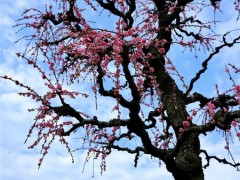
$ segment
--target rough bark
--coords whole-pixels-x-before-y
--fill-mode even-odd
[[[163,57],[159,59],[153,59],[151,64],[155,69],[155,74],[158,84],[161,84],[160,88],[163,92],[162,97],[162,101],[165,106],[167,114],[170,120],[169,122],[172,126],[178,139],[178,143],[170,158],[166,163],[168,171],[170,171],[173,175],[176,180],[180,179],[193,180],[199,179],[204,179],[201,159],[199,155],[200,151],[199,133],[191,133],[184,135],[179,135],[179,129],[181,126],[182,121],[187,119],[188,114],[187,114],[184,100],[184,96],[183,92],[178,89],[173,79],[165,72],[164,63],[160,63],[164,61]]]

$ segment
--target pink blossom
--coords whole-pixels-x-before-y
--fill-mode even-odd
[[[215,112],[214,113],[215,106],[212,102],[208,102],[207,104],[209,112],[210,115],[213,116]]]
[[[147,58],[151,58],[152,56],[151,52],[150,54],[149,52],[146,56]]]
[[[73,124],[72,121],[67,121],[62,123],[64,124],[62,125],[69,125]]]
[[[113,129],[112,128],[112,133],[115,134],[115,133],[118,129],[117,125],[116,127],[115,125]]]
[[[94,86],[93,86],[90,88],[94,91],[96,91],[96,87]]]
[[[52,62],[50,63],[49,64],[49,68],[50,70],[54,70],[54,63]]]
[[[29,59],[28,64],[33,64],[34,63],[31,59],[30,61]]]
[[[121,24],[124,29],[126,26],[126,24],[122,19]]]
[[[121,64],[123,60],[121,56],[119,55],[118,55],[114,58],[116,58],[116,62],[120,64]]]
[[[169,69],[171,70],[175,70],[175,67],[174,66],[170,66]]]
[[[138,37],[134,37],[130,40],[130,44],[136,44],[140,42],[142,40]],[[141,47],[143,45],[138,46]]]
[[[49,88],[53,90],[55,89],[53,85],[51,84],[49,84],[48,87]]]
[[[142,85],[144,81],[142,80],[144,79],[140,78],[138,80],[138,84],[141,85]]]
[[[46,79],[46,76],[43,72],[42,77],[42,79]]]
[[[184,131],[184,129],[183,128],[179,128],[179,132],[181,135]]]
[[[145,44],[146,43],[146,39],[144,38],[141,39],[141,44]]]
[[[183,123],[182,123],[184,127],[187,127],[191,124],[187,121],[183,121]]]
[[[39,163],[42,163],[43,159],[41,157],[39,160]]]
[[[192,115],[195,116],[196,116],[197,112],[196,110],[193,110]]]
[[[227,144],[224,148],[228,150],[229,148],[229,146]]]
[[[236,85],[234,89],[237,91],[235,92],[240,92],[240,85],[237,85],[237,87]]]
[[[48,98],[51,99],[56,97],[56,94],[52,93],[50,93],[49,95],[48,93]]]
[[[164,48],[160,48],[159,51],[160,54],[165,54],[166,53]]]
[[[236,127],[238,124],[238,122],[236,121],[232,121],[231,124],[231,126]]]
[[[105,159],[107,155],[108,154],[103,153],[102,156],[103,159]]]
[[[225,70],[225,72],[229,73],[227,72],[229,72],[229,68],[226,67]]]
[[[173,13],[175,8],[174,7],[170,7],[169,10],[170,13]]]
[[[132,36],[134,32],[133,31],[132,29],[127,30],[129,31],[124,32],[124,36],[127,37],[128,36]]]
[[[108,141],[111,142],[113,141],[114,137],[113,135],[112,135],[108,137]]]
[[[119,90],[117,89],[114,90],[114,95],[117,95],[115,96],[119,95]]]
[[[114,107],[112,111],[117,110],[118,110],[118,106],[117,105],[115,106]]]
[[[186,43],[181,40],[179,41],[180,45],[184,46],[188,45]]]
[[[154,68],[152,67],[150,67],[149,70],[152,74],[154,72]]]
[[[56,86],[57,90],[62,90],[62,88],[61,84],[57,84],[57,88]]]
[[[240,137],[240,132],[238,132],[237,135],[237,137]]]
[[[110,61],[105,60],[104,62],[103,60],[102,67],[105,68],[106,68],[109,62]]]
[[[49,148],[48,146],[44,146],[43,148],[46,152]]]
[[[124,12],[126,11],[127,7],[125,6],[121,6],[121,11]]]

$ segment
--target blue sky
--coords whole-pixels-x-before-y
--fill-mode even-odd
[[[105,179],[122,179],[131,180],[135,179],[142,180],[146,179],[155,180],[159,179],[172,180],[171,174],[166,171],[163,164],[159,167],[158,161],[145,156],[140,158],[138,168],[134,168],[134,156],[120,152],[113,152],[107,159],[107,172],[100,176],[99,162],[90,160],[86,165],[84,173],[82,173],[86,152],[84,151],[74,153],[75,163],[71,164],[71,158],[64,146],[56,142],[54,144],[39,170],[37,168],[38,159],[41,157],[40,153],[40,147],[33,150],[27,148],[30,143],[24,144],[27,133],[32,124],[33,114],[29,114],[27,110],[30,107],[37,107],[35,103],[29,99],[18,96],[19,88],[10,82],[0,79],[0,175],[0,179],[7,180],[28,180],[32,179],[39,180],[45,178],[54,180],[83,179],[94,179],[98,180]],[[16,34],[16,29],[11,28],[15,23],[14,21],[19,18],[23,10],[30,7],[42,7],[46,1],[28,0],[18,0],[12,1],[2,0],[0,8],[0,75],[8,74],[15,77],[22,82],[29,84],[35,88],[41,90],[42,86],[37,72],[27,67],[25,62],[15,56],[15,52],[23,51],[26,46],[26,42],[22,41],[18,44],[14,44],[23,34]],[[213,96],[215,92],[214,86],[216,82],[219,84],[220,90],[224,91],[227,85],[231,85],[226,80],[227,76],[224,72],[224,65],[231,62],[240,65],[237,57],[240,57],[239,45],[229,49],[225,48],[222,52],[222,54],[217,56],[210,65],[215,71],[207,71],[207,76],[203,77],[196,87],[196,89],[201,88],[204,93],[209,96]],[[190,56],[182,56],[183,62],[179,60],[179,51],[175,49],[168,53],[174,64],[187,79],[196,73],[198,66],[194,66],[201,63],[201,58],[205,55],[200,55],[198,62]],[[222,179],[223,175],[225,180],[233,180],[240,176],[239,172],[230,167],[221,165],[215,161],[211,161],[211,166],[205,172],[206,179]],[[208,137],[202,137],[201,145],[208,150],[210,154],[216,154],[222,157],[229,158],[227,151],[224,151],[225,142],[223,140],[221,132],[215,133]],[[219,33],[223,32],[230,28],[240,28],[239,24],[236,23],[236,13],[225,4],[227,16],[221,24],[215,29]],[[231,145],[233,154],[238,161],[240,157],[240,142],[235,138],[232,140],[237,143]],[[105,109],[110,109],[112,104],[106,104],[99,109],[99,114],[103,113]],[[89,111],[94,111],[95,104],[90,101],[86,103]],[[201,18],[210,18],[213,14],[205,12]],[[78,139],[70,139],[70,143],[76,145]],[[94,16],[97,14],[91,13],[89,16]],[[94,166],[94,178],[92,178],[93,170]],[[240,79],[236,80],[240,85]],[[183,64],[184,68],[180,68]]]

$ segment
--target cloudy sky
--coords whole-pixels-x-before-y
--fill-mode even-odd
[[[40,169],[37,168],[38,159],[41,157],[39,153],[39,148],[29,150],[27,146],[31,143],[23,144],[27,134],[32,124],[33,114],[29,114],[27,109],[36,105],[29,99],[18,96],[19,88],[10,82],[0,79],[0,175],[0,179],[7,180],[28,180],[33,179],[38,180],[46,178],[54,180],[83,179],[94,179],[98,180],[105,179],[121,179],[132,180],[136,179],[141,180],[147,179],[154,180],[160,179],[167,180],[172,180],[171,174],[166,171],[163,164],[160,166],[158,161],[144,156],[140,158],[138,168],[134,168],[134,157],[128,154],[120,152],[114,152],[107,158],[107,171],[101,177],[99,167],[99,162],[91,159],[86,165],[83,173],[82,173],[86,155],[84,151],[74,153],[75,163],[71,164],[71,158],[64,146],[56,142],[47,156]],[[0,75],[8,74],[15,77],[22,82],[28,84],[37,89],[42,89],[37,72],[29,69],[24,62],[16,57],[15,52],[23,51],[26,46],[26,42],[22,41],[18,44],[14,44],[23,34],[16,34],[16,29],[11,28],[15,24],[15,20],[19,18],[23,10],[29,7],[43,7],[44,1],[30,0],[1,0],[0,12]],[[240,65],[239,61],[237,61],[237,57],[240,57],[240,47],[237,46],[231,49],[224,49],[222,54],[216,57],[213,63],[209,64],[215,71],[208,71],[208,84],[214,84],[211,86],[206,86],[206,78],[198,83],[196,88],[204,89],[207,95],[211,96],[215,94],[214,83],[218,83],[221,91],[225,88],[228,83],[224,80],[228,77],[223,73],[225,64],[231,62]],[[230,167],[221,165],[215,161],[211,161],[211,166],[205,172],[206,179],[220,179],[233,180],[240,176],[239,172]],[[209,153],[229,158],[227,151],[224,151],[225,144],[223,140],[221,132],[217,132],[207,137],[202,137],[202,147],[207,149]],[[216,30],[217,32],[221,33],[227,30],[227,28],[240,28],[236,21],[236,13],[231,9],[229,4],[225,4],[223,7],[229,10],[225,11],[227,15],[224,20]],[[194,60],[187,58],[184,63],[175,61],[177,67],[183,64],[184,68],[178,70],[187,77],[194,74],[192,63]],[[234,144],[231,144],[233,154],[235,155],[235,159],[239,161],[240,156],[240,142],[235,138],[233,138]],[[205,11],[201,18],[208,18],[214,14]],[[177,50],[174,52],[170,52],[172,59],[178,59]],[[88,107],[94,110],[94,104],[89,104]],[[77,143],[77,139],[71,139],[71,143]],[[95,15],[90,13],[89,15]]]

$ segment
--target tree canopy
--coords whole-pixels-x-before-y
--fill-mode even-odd
[[[23,12],[22,18],[17,21],[16,27],[28,34],[22,38],[30,42],[24,52],[18,52],[17,56],[27,61],[29,68],[34,68],[41,78],[43,83],[44,94],[40,94],[38,89],[33,89],[30,85],[21,83],[17,78],[6,75],[0,77],[12,81],[25,90],[18,95],[31,98],[39,104],[38,108],[28,109],[37,113],[26,140],[33,137],[36,141],[28,148],[33,148],[38,145],[42,147],[40,159],[38,165],[40,167],[53,142],[58,140],[65,145],[74,162],[72,151],[66,137],[75,135],[82,138],[79,142],[83,149],[88,149],[88,157],[93,156],[102,160],[100,168],[102,172],[106,170],[106,158],[114,150],[126,152],[135,155],[134,166],[137,167],[138,161],[142,154],[147,154],[165,163],[167,169],[175,179],[204,179],[203,168],[208,168],[211,158],[239,170],[240,163],[232,157],[232,162],[210,154],[200,146],[200,135],[206,135],[218,129],[224,133],[218,136],[226,141],[225,150],[229,152],[231,157],[230,141],[233,136],[240,138],[240,84],[239,80],[240,64],[226,64],[225,71],[227,78],[223,81],[229,81],[230,86],[223,91],[218,86],[216,81],[214,96],[210,96],[204,89],[208,86],[207,71],[217,71],[208,65],[226,48],[232,48],[240,43],[240,28],[228,29],[221,33],[216,31],[221,22],[216,18],[219,12],[224,15],[230,10],[220,6],[223,1],[215,0],[178,0],[174,1],[160,0],[82,0],[53,0],[51,4],[47,4],[43,10],[32,8]],[[231,0],[232,6],[237,13],[235,22],[239,24],[240,0]],[[104,109],[101,114],[97,114],[93,111],[88,111],[86,105],[88,101],[96,104],[96,112],[99,108]],[[192,67],[192,72],[184,72],[184,65],[190,60],[196,62],[196,67]],[[205,19],[201,17],[207,12],[212,12],[212,17]],[[106,104],[112,102],[112,109],[101,108]],[[196,85],[204,75],[204,79],[201,83],[201,87]],[[200,154],[206,159],[207,164],[203,164]],[[92,18],[91,13],[97,14],[98,18]]]

